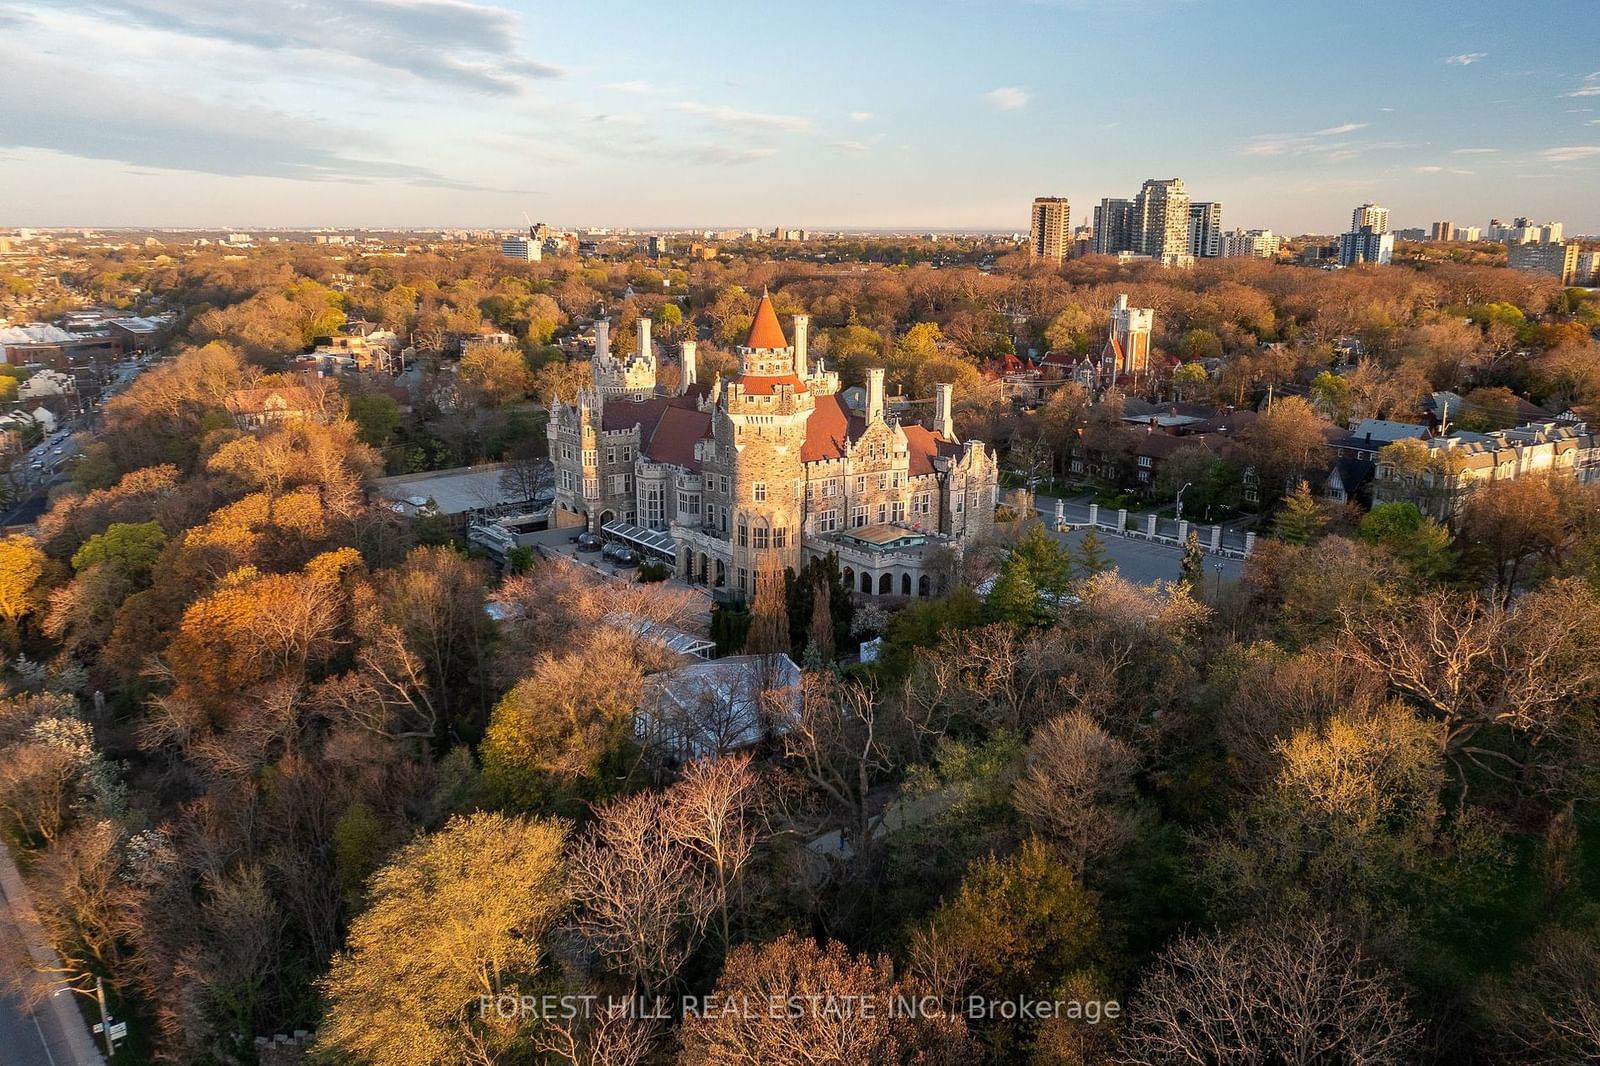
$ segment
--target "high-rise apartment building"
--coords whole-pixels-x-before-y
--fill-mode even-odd
[[[1223,257],[1251,257],[1273,259],[1277,257],[1282,240],[1269,230],[1249,230],[1237,229],[1231,233],[1222,234],[1219,244],[1219,255]]]
[[[1352,231],[1339,236],[1339,261],[1341,266],[1352,266],[1362,263],[1386,264],[1391,263],[1395,236],[1388,231],[1389,213],[1387,208],[1367,202],[1352,211]]]
[[[1588,251],[1579,253],[1576,282],[1583,285],[1590,286],[1600,284],[1600,251]]]
[[[520,236],[511,236],[503,239],[501,243],[501,252],[504,257],[527,262],[540,261],[542,254],[540,242]]]
[[[1451,221],[1439,221],[1432,224],[1430,231],[1430,240],[1447,242],[1454,240],[1455,228]]]
[[[1222,221],[1222,205],[1219,201],[1205,202],[1191,202],[1189,207],[1188,254],[1197,257],[1218,257],[1221,253]]]
[[[1134,250],[1134,200],[1106,197],[1094,210],[1094,250],[1096,254],[1111,255]]]
[[[1365,230],[1377,234],[1383,234],[1389,232],[1389,209],[1369,202],[1358,207],[1353,211],[1351,233],[1360,233]]]
[[[1570,284],[1578,274],[1579,262],[1579,245],[1575,242],[1547,242],[1543,243],[1508,244],[1508,265],[1513,269],[1529,272],[1550,274],[1560,279],[1562,284]]]
[[[1066,197],[1036,197],[1032,203],[1029,243],[1029,256],[1059,263],[1069,256],[1071,245],[1070,204]]]
[[[1455,228],[1454,240],[1462,242],[1476,242],[1482,239],[1483,232],[1480,227],[1472,226],[1464,226]]]
[[[1189,255],[1189,196],[1180,178],[1162,180],[1152,179],[1146,181],[1135,200],[1134,214],[1136,253],[1147,255],[1166,265],[1180,265]]]

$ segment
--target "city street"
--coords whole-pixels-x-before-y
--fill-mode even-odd
[[[30,1010],[10,992],[0,992],[0,1063],[4,1066],[86,1066],[103,1063],[68,991],[60,991],[57,996]],[[39,942],[39,932],[28,910],[17,907],[13,899],[21,892],[21,880],[9,855],[0,847],[0,965],[8,975],[32,965],[31,957],[53,958],[54,953]],[[30,947],[26,931],[31,929],[36,942]]]

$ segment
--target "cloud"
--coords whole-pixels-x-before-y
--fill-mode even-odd
[[[529,60],[521,52],[516,13],[503,8],[459,0],[319,0],[310,4],[294,0],[233,0],[224,4],[208,0],[60,0],[61,8],[75,8],[111,24],[124,23],[197,38],[221,41],[271,52],[305,51],[341,57],[352,54],[386,69],[486,93],[511,94],[518,90],[522,78],[558,77],[559,69]]]
[[[1579,98],[1600,96],[1600,85],[1587,86],[1566,94],[1566,98]]]
[[[6,7],[0,7],[0,27],[15,27],[22,26],[32,21],[32,16],[23,11]]]
[[[4,66],[19,105],[0,109],[0,146],[44,149],[82,158],[114,161],[130,165],[229,176],[253,176],[312,181],[370,182],[384,180],[458,189],[479,188],[447,178],[428,168],[393,161],[401,154],[388,145],[353,130],[334,128],[311,119],[261,108],[234,105],[144,88],[90,68],[69,67],[30,55],[12,55]]]
[[[1479,155],[1498,154],[1501,149],[1486,147],[1475,147],[1473,148],[1462,148],[1453,150],[1452,154],[1459,155]]]
[[[1455,55],[1444,58],[1443,62],[1454,65],[1467,66],[1486,58],[1489,54],[1485,52],[1474,52]]]
[[[685,154],[688,161],[704,165],[733,166],[769,158],[777,154],[777,149],[770,147],[754,147],[741,149],[708,143],[692,146]]]
[[[671,105],[672,110],[705,118],[720,125],[741,129],[776,130],[787,132],[806,132],[814,126],[809,118],[781,114],[746,111],[723,105],[707,105],[691,101],[681,101]]]
[[[1423,165],[1412,168],[1419,173],[1435,173],[1442,172],[1444,168],[1437,165]]]
[[[1315,131],[1313,136],[1325,136],[1342,134],[1355,131],[1366,127],[1369,123],[1364,123],[1348,122],[1340,125]]]
[[[861,154],[870,151],[871,145],[866,142],[855,140],[841,140],[828,142],[828,146],[846,154]]]
[[[871,120],[874,116],[872,112],[860,110],[849,112],[848,117],[852,122],[866,122]]]
[[[1019,87],[1000,87],[980,95],[979,99],[998,110],[1013,110],[1025,107],[1030,99],[1030,94],[1025,90]]]
[[[652,95],[661,93],[663,90],[653,84],[639,80],[629,80],[604,84],[603,88],[611,91],[639,95]]]
[[[1380,107],[1378,110],[1381,112],[1393,112],[1395,109],[1392,107]]]
[[[1569,146],[1550,148],[1537,153],[1537,157],[1547,162],[1571,162],[1600,157],[1600,145],[1586,145],[1584,146]]]

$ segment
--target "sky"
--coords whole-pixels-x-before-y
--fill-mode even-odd
[[[0,226],[522,226],[524,216],[559,226],[1025,229],[1032,196],[1069,196],[1076,222],[1103,196],[1133,196],[1145,178],[1183,177],[1193,199],[1222,201],[1224,226],[1337,233],[1364,200],[1390,206],[1394,226],[1486,225],[1490,216],[1564,220],[1568,234],[1600,234],[1600,49],[1594,48],[1592,0],[1418,2],[1410,0],[812,0],[802,4],[526,0],[0,0]]]

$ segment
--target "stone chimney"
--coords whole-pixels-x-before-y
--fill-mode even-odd
[[[795,365],[796,375],[804,382],[809,376],[807,354],[809,315],[805,314],[796,314],[793,318]]]
[[[952,405],[953,385],[946,383],[938,383],[935,387],[935,410],[933,430],[948,441],[954,441],[955,437],[953,423]]]
[[[609,321],[602,319],[596,321],[594,325],[595,347],[595,359],[598,363],[610,359],[609,346]]]
[[[653,354],[651,340],[651,334],[652,320],[642,315],[637,321],[638,341],[637,351],[639,359],[648,363],[653,362]]]
[[[681,345],[681,354],[680,393],[687,392],[689,388],[696,384],[696,342],[692,340],[684,340]]]
[[[884,400],[885,372],[884,368],[873,368],[868,370],[865,417],[868,424],[882,420],[884,416]]]

